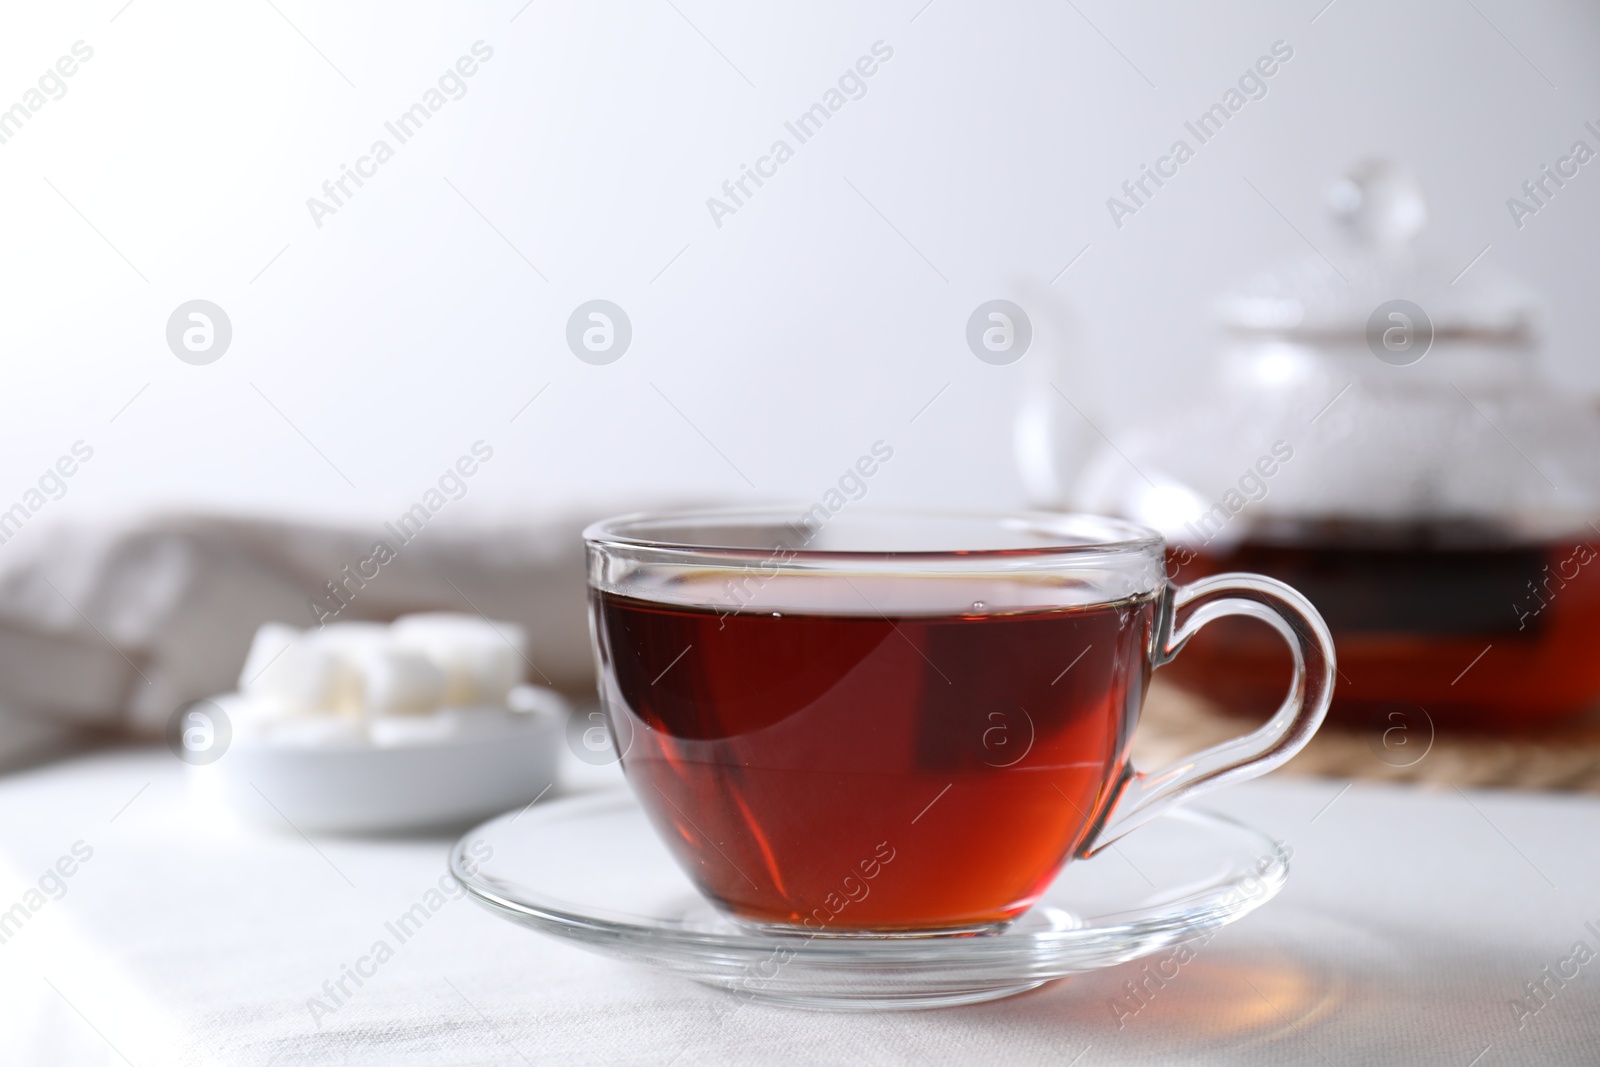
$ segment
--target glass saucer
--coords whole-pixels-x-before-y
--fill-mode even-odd
[[[468,833],[451,851],[451,871],[479,903],[507,919],[604,954],[649,965],[756,1000],[823,1010],[894,1010],[976,1003],[1024,992],[1052,980],[1133,960],[1233,922],[1277,895],[1288,876],[1288,852],[1270,837],[1224,817],[1184,807],[1162,816],[1091,858],[1071,862],[1031,911],[1000,931],[969,936],[842,938],[764,933],[738,924],[702,898],[662,844],[631,794],[619,790],[555,801],[496,818]]]

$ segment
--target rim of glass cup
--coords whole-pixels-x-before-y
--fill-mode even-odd
[[[939,521],[994,525],[998,528],[1060,536],[1062,543],[990,548],[844,549],[781,545],[753,546],[715,543],[715,539],[663,537],[661,528],[726,525],[794,527],[813,509],[805,505],[711,508],[632,512],[594,522],[583,530],[584,541],[594,547],[641,551],[657,558],[703,559],[709,557],[771,561],[775,551],[783,551],[777,565],[876,560],[918,561],[957,560],[968,563],[986,559],[1016,563],[1019,559],[1074,557],[1163,550],[1166,541],[1158,531],[1131,521],[1085,513],[1060,512],[899,509],[862,509],[830,517],[811,537],[836,521],[844,523],[893,520],[917,522]],[[652,537],[628,532],[655,526]]]

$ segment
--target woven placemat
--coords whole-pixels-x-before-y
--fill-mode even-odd
[[[1294,775],[1579,792],[1600,794],[1600,715],[1589,715],[1579,722],[1533,735],[1500,737],[1439,731],[1424,723],[1409,724],[1403,729],[1356,731],[1329,722],[1279,773]],[[1135,767],[1161,767],[1199,750],[1249,731],[1251,723],[1219,713],[1211,704],[1158,679],[1153,681],[1133,744]]]

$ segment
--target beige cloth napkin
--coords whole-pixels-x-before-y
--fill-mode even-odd
[[[521,624],[527,633],[527,679],[580,696],[593,695],[581,533],[586,517],[571,516],[536,522],[412,530],[381,524],[372,529],[320,527],[289,522],[197,515],[164,515],[119,522],[69,523],[0,551],[0,766],[52,744],[82,727],[125,729],[144,735],[159,734],[178,706],[233,688],[253,634],[266,620],[311,627],[323,621],[384,620],[413,611],[458,611]]]

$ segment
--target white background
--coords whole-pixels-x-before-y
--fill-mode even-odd
[[[813,499],[876,439],[892,443],[896,457],[872,483],[873,501],[1012,507],[1023,495],[1011,458],[1010,421],[1024,380],[1048,375],[1109,433],[1186,399],[1209,373],[1211,298],[1248,273],[1317,248],[1338,256],[1322,190],[1355,159],[1376,153],[1410,162],[1431,198],[1427,242],[1441,263],[1466,265],[1476,256],[1523,277],[1548,298],[1547,372],[1578,390],[1600,390],[1593,274],[1600,164],[1589,166],[1519,232],[1504,201],[1600,118],[1600,9],[1575,1],[1452,0],[1128,5],[905,0],[894,4],[530,3],[423,5],[112,0],[81,5],[8,5],[0,26],[0,108],[11,105],[80,38],[95,55],[0,153],[0,500],[10,503],[80,437],[96,450],[52,515],[167,505],[368,521],[406,508],[477,438],[497,451],[450,521],[679,497]],[[1280,39],[1295,58],[1120,231],[1104,203]],[[705,200],[755,158],[879,39],[894,57],[745,207],[716,227]],[[320,230],[305,205],[480,38],[495,56]],[[962,331],[976,304],[999,296],[1029,309],[1037,339],[1020,364],[989,367],[968,351]],[[584,365],[564,345],[567,315],[596,296],[620,303],[633,320],[633,347],[611,366]],[[220,303],[234,323],[232,348],[209,367],[180,363],[164,343],[168,315],[197,296]]]

